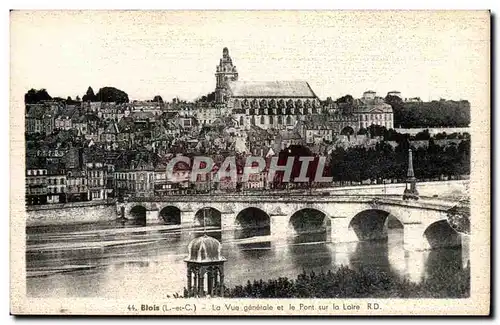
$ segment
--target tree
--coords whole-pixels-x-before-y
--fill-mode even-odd
[[[153,99],[153,102],[163,103],[163,100],[161,96],[160,95],[156,95]]]
[[[102,87],[96,95],[97,101],[108,102],[124,103],[128,103],[129,101],[128,94],[123,91],[113,87]]]
[[[76,102],[77,100],[78,102],[82,100],[80,98],[77,94],[76,98]]]
[[[82,101],[86,102],[87,101],[92,101],[90,102],[96,101],[96,95],[94,93],[93,89],[89,86],[86,93],[82,98]]]
[[[388,105],[389,103],[394,109],[394,105],[395,106],[399,108],[402,107],[404,103],[402,99],[398,96],[388,95],[385,97],[385,101]]]
[[[383,126],[373,124],[368,127],[368,131],[371,137],[371,138],[376,137],[380,137],[385,135],[387,131],[387,129]]]
[[[426,129],[422,131],[417,133],[415,136],[415,140],[429,140],[431,136],[428,129]]]
[[[352,96],[348,94],[346,95],[341,97],[336,100],[336,103],[339,104],[345,104],[352,105],[354,102],[353,96]]]
[[[51,100],[52,98],[45,89],[41,88],[43,89],[38,90],[34,89],[30,89],[25,95],[25,104],[33,104],[46,100]]]

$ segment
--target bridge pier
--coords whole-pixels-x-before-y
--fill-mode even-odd
[[[271,237],[273,242],[276,241],[282,241],[286,240],[289,230],[289,225],[287,215],[271,215],[270,218],[270,235]]]
[[[235,240],[236,220],[236,213],[227,211],[223,211],[222,213],[221,211],[221,237],[222,241],[233,241]]]
[[[161,219],[160,220],[159,211],[157,210],[146,210],[146,224],[147,226],[152,225],[162,224],[163,223]]]
[[[181,227],[184,228],[192,228],[196,225],[195,220],[195,212],[191,210],[186,211],[182,211],[182,209],[180,213],[181,217]]]
[[[403,223],[404,230],[403,231],[403,245],[405,251],[420,251],[425,250],[431,247],[425,243],[423,236],[425,230],[424,226],[420,223]]]
[[[350,218],[341,216],[334,216],[330,217],[331,227],[331,239],[332,243],[336,243],[355,242],[359,241],[354,229],[349,227]]]

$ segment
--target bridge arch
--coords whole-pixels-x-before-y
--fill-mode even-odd
[[[164,224],[175,225],[180,225],[181,223],[181,211],[178,207],[174,206],[165,206],[160,210],[159,215],[161,219],[166,223]]]
[[[359,241],[380,240],[387,239],[389,224],[391,222],[393,227],[404,228],[403,223],[400,219],[384,209],[376,208],[368,208],[357,213],[353,216],[348,225],[348,229],[353,231]]]
[[[326,229],[330,224],[330,219],[326,212],[322,211],[321,209],[309,207],[305,207],[296,211],[290,216],[289,221],[289,228],[297,233],[302,233],[315,232],[326,231]]]
[[[446,219],[442,219],[432,223],[426,227],[423,233],[423,239],[425,244],[425,248],[432,249],[438,248],[453,247],[461,247],[461,234],[451,227],[451,226]]]
[[[133,205],[129,211],[129,215],[135,222],[140,223],[145,225],[146,223],[147,208],[145,206],[139,204]]]
[[[294,212],[289,218],[288,227],[289,233],[296,235],[293,241],[297,243],[329,241],[331,228],[331,222],[329,216],[325,212],[315,208],[306,207]]]
[[[195,224],[201,226],[216,227],[220,228],[221,226],[221,213],[219,210],[212,207],[203,207],[198,210],[195,215],[194,220]]]
[[[235,222],[236,230],[235,238],[244,238],[258,236],[266,236],[270,235],[270,227],[271,219],[268,213],[261,209],[256,207],[247,207],[240,211],[236,216]]]

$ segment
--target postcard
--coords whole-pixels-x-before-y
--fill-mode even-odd
[[[490,314],[490,11],[41,11],[15,10],[11,11],[10,78],[11,175],[10,246],[11,314],[18,315],[184,315],[358,316],[363,315],[486,315]]]

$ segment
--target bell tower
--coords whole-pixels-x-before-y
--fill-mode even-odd
[[[224,47],[223,51],[223,55],[221,59],[218,66],[216,66],[216,72],[215,74],[216,80],[215,99],[217,103],[225,102],[226,97],[227,85],[229,81],[238,81],[238,73],[236,68],[233,64],[227,47]]]

